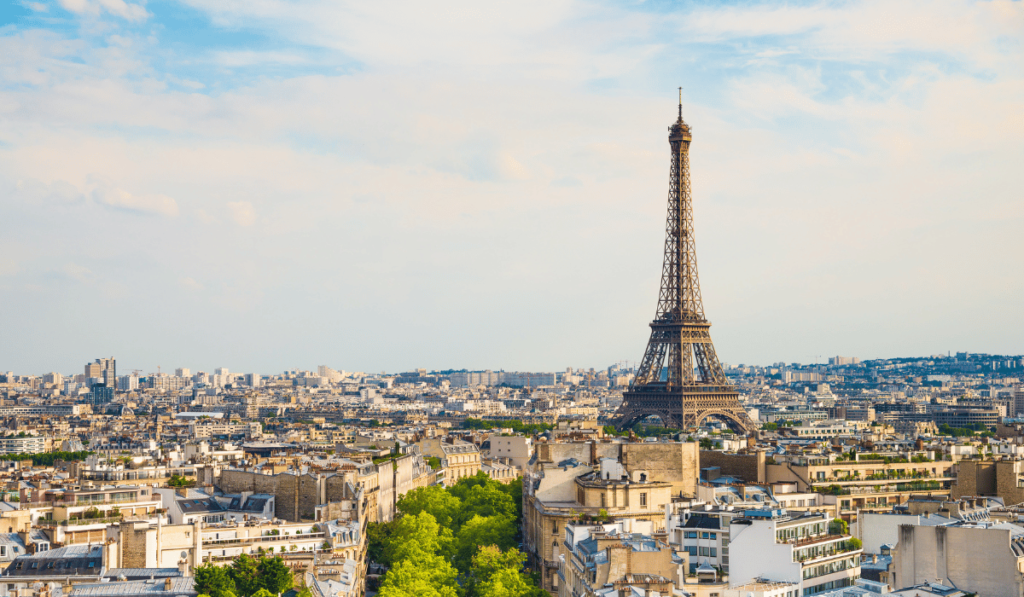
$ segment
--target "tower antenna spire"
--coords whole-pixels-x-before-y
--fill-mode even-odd
[[[682,96],[681,98],[682,91],[682,87],[679,87],[679,120],[682,121]]]

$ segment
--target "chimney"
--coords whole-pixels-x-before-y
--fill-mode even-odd
[[[165,578],[164,583],[164,591],[167,592],[171,592],[172,590],[172,579],[170,578]]]

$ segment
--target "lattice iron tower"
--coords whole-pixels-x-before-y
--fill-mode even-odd
[[[716,355],[709,331],[710,325],[704,314],[698,278],[694,237],[689,162],[689,151],[692,138],[691,129],[682,118],[681,96],[678,119],[668,128],[672,158],[671,162],[664,258],[656,318],[650,325],[652,332],[644,357],[616,415],[616,427],[623,429],[651,415],[658,415],[666,426],[684,429],[695,428],[710,416],[722,417],[736,432],[747,433],[755,428],[739,401],[737,392],[728,380]]]

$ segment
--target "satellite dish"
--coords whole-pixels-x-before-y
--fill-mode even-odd
[[[188,552],[186,551],[182,551],[181,554],[181,558],[183,559],[187,559],[188,555]]]

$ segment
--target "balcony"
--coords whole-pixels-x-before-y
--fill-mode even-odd
[[[830,533],[816,535],[802,538],[796,541],[787,543],[795,548],[796,548],[825,543],[841,539],[848,536],[842,534],[828,532]]]
[[[857,553],[863,551],[859,541],[847,535],[835,536],[838,541],[823,544],[820,548],[804,549],[798,550],[794,548],[793,557],[794,561],[802,564],[806,566],[815,562],[836,557],[844,554]]]
[[[266,535],[253,537],[249,537],[216,539],[208,539],[204,538],[202,542],[204,546],[228,546],[246,544],[289,541],[301,541],[309,539],[318,539],[322,541],[327,535],[323,532],[306,533],[295,535]]]
[[[122,522],[145,521],[150,520],[150,518],[137,516],[129,516],[119,515],[118,516],[91,518],[73,518],[62,520],[54,520],[51,518],[41,518],[36,522],[36,526],[51,528],[59,526],[71,527],[72,526],[79,526],[117,524]]]

